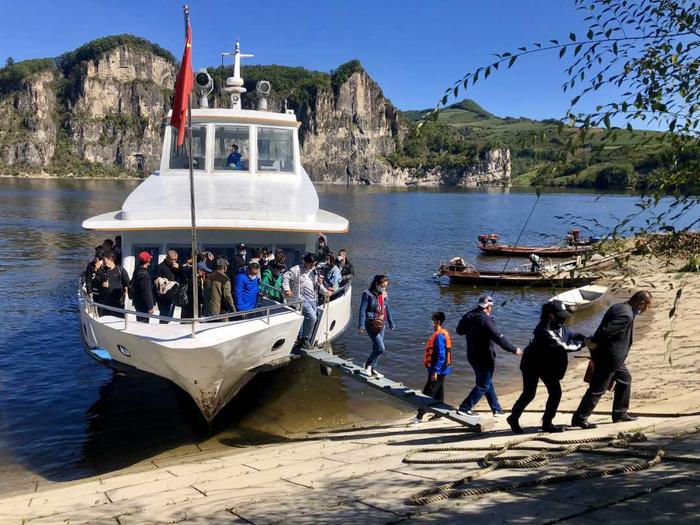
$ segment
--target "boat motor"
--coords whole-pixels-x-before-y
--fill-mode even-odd
[[[262,80],[257,82],[255,91],[259,98],[257,110],[261,111],[267,111],[268,107],[267,98],[271,92],[271,82],[264,80]]]
[[[214,87],[213,80],[206,69],[200,69],[198,73],[195,76],[195,86],[199,99],[199,108],[209,108],[208,97],[212,92]]]

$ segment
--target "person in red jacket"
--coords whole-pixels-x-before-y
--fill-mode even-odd
[[[451,370],[451,338],[449,332],[442,327],[447,316],[441,311],[437,311],[432,314],[432,319],[434,331],[431,337],[427,342],[424,357],[424,365],[427,369],[428,373],[428,378],[422,393],[433,398],[436,402],[444,402],[444,383],[446,375],[450,374]],[[420,409],[415,418],[410,421],[409,425],[416,425],[421,423],[425,414],[424,410]],[[441,416],[434,416],[431,420],[439,418]]]

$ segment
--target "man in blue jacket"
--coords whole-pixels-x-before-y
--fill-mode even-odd
[[[257,306],[259,291],[259,275],[260,267],[258,261],[252,261],[244,268],[248,270],[241,271],[235,277],[235,289],[234,300],[237,311],[243,311],[255,309]]]
[[[485,394],[494,417],[505,417],[500,404],[493,383],[496,357],[494,343],[509,352],[521,356],[524,350],[513,345],[503,334],[499,332],[491,315],[493,308],[493,300],[488,294],[479,298],[477,307],[465,314],[460,321],[456,330],[457,334],[466,336],[467,348],[467,358],[475,373],[476,385],[460,405],[459,412],[464,415],[473,415],[472,409]]]
[[[450,334],[443,327],[446,317],[443,311],[437,311],[432,314],[432,319],[434,331],[432,335],[426,343],[424,358],[424,365],[428,371],[428,376],[427,381],[422,393],[433,398],[437,402],[444,403],[444,383],[446,375],[450,374],[451,370],[451,350],[452,346]],[[421,423],[426,411],[419,409],[416,417],[409,422],[409,425],[416,425]],[[430,420],[437,419],[442,416],[436,415]]]

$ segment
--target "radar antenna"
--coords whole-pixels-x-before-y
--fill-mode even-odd
[[[228,52],[221,53],[223,63],[224,57],[232,57],[234,62],[234,72],[232,77],[226,78],[225,83],[224,90],[231,95],[231,109],[237,110],[241,110],[241,94],[247,91],[243,86],[244,81],[240,74],[240,58],[251,58],[255,56],[252,54],[245,54],[241,53],[239,40],[237,39],[235,44],[234,53]]]

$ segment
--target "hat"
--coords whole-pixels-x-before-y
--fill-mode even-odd
[[[212,270],[208,267],[204,261],[201,261],[197,263],[197,267],[198,269],[206,272],[207,273],[212,273]]]
[[[152,256],[149,252],[145,251],[141,251],[138,255],[138,259],[140,263],[150,262],[151,261],[153,257]]]
[[[572,314],[567,307],[566,304],[559,300],[554,300],[549,303],[551,306],[551,312],[557,317],[561,319],[569,318]]]
[[[236,248],[238,251],[246,249],[246,245],[243,243],[239,243],[236,247]]]
[[[493,300],[491,296],[489,295],[483,295],[479,297],[478,304],[479,307],[484,308],[488,307],[493,305]]]

